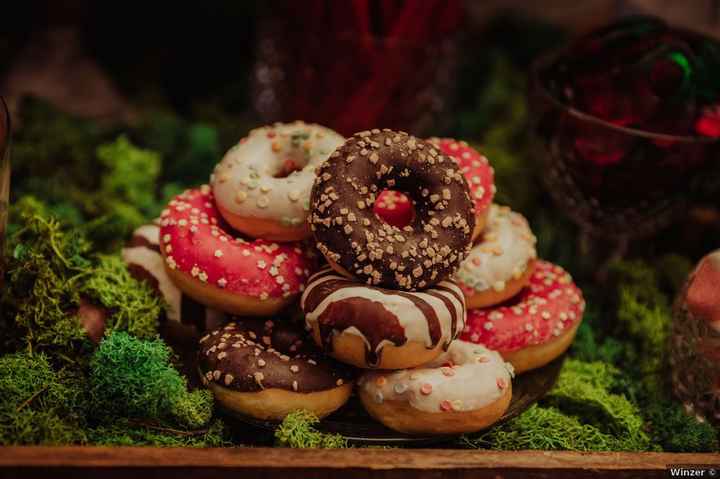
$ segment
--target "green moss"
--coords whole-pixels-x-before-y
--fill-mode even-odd
[[[71,444],[85,441],[84,421],[84,409],[88,401],[81,382],[77,377],[57,374],[52,368],[46,356],[39,354],[32,355],[23,353],[0,356],[0,445],[19,444]]]
[[[653,443],[660,445],[664,451],[673,452],[712,452],[720,450],[718,442],[718,432],[710,423],[698,421],[694,416],[687,415],[682,405],[674,401],[664,400],[650,402],[645,407],[645,413],[648,420],[648,427]]]
[[[123,201],[125,205],[135,208],[138,214],[138,223],[144,221],[147,216],[159,213],[155,195],[156,181],[159,175],[161,166],[161,159],[158,153],[136,147],[124,136],[120,136],[114,142],[101,145],[97,148],[97,159],[107,169],[101,180],[101,191],[111,197]]]
[[[281,447],[300,448],[343,448],[348,447],[347,440],[341,436],[336,434],[326,434],[319,431],[314,427],[319,421],[317,417],[311,413],[305,410],[299,410],[288,414],[275,431],[276,444]]]
[[[85,257],[91,246],[84,237],[75,231],[70,232],[64,231],[56,220],[40,216],[37,212],[40,207],[31,197],[18,205],[19,211],[14,208],[13,215],[22,227],[16,228],[8,242],[7,267],[5,278],[8,287],[2,290],[0,314],[18,331],[17,338],[29,351],[41,350],[57,356],[72,358],[87,350],[87,340],[79,323],[71,312],[79,305],[78,278],[90,268],[90,261]]]
[[[616,384],[619,371],[607,363],[597,362],[588,363],[568,358],[555,386],[542,402],[557,407],[562,411],[582,418],[583,422],[592,424],[617,438],[616,443],[617,450],[637,451],[646,449],[650,446],[648,437],[643,430],[643,419],[637,407],[624,396],[610,392]]]
[[[105,425],[94,428],[88,431],[88,443],[99,446],[143,446],[166,447],[225,447],[233,445],[229,438],[229,432],[223,422],[219,420],[212,421],[206,428],[191,431],[155,424],[144,424],[120,418],[112,424]]]
[[[579,418],[565,414],[556,408],[534,405],[518,417],[509,422],[477,436],[464,436],[461,440],[462,445],[473,448],[489,448],[497,450],[556,450],[587,451],[612,451],[618,440],[611,435],[603,432],[596,426],[589,424],[584,424]]]
[[[158,320],[162,311],[163,305],[159,297],[148,284],[139,281],[131,276],[124,261],[117,255],[108,256],[104,255],[99,258],[97,266],[93,268],[83,285],[81,292],[90,297],[109,309],[111,315],[106,322],[106,331],[119,330],[127,331],[134,336],[141,338],[151,338],[157,335]]]
[[[186,381],[170,363],[171,351],[162,340],[142,340],[135,338],[124,332],[113,332],[104,339],[90,361],[90,387],[93,399],[94,417],[107,424],[113,418],[121,417],[154,421],[162,421],[170,418],[187,427],[198,427],[207,423],[210,419],[212,411],[212,396],[206,393],[191,393],[187,391]]]

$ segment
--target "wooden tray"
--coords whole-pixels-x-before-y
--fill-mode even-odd
[[[253,478],[278,479],[338,479],[374,478],[389,479],[418,479],[423,477],[457,479],[520,479],[530,478],[573,479],[593,477],[618,479],[631,478],[671,478],[668,466],[684,464],[715,466],[716,475],[712,476],[706,471],[703,477],[720,477],[720,454],[616,453],[592,453],[525,451],[479,451],[436,449],[346,449],[336,450],[261,448],[192,449],[125,447],[0,447],[0,478],[25,479],[48,478],[56,479],[175,478],[189,479],[212,478],[248,479]]]
[[[353,445],[380,445],[411,446],[415,447],[440,444],[455,439],[457,436],[414,436],[396,432],[377,422],[367,414],[357,397],[353,396],[345,406],[319,423],[318,429],[324,432],[341,434]],[[548,392],[554,384],[562,367],[566,355],[563,355],[542,368],[522,374],[512,380],[513,396],[508,410],[496,425],[518,416]],[[272,434],[278,423],[260,420],[228,411],[224,411],[226,415],[230,415],[238,421],[230,422],[240,428],[250,426]]]

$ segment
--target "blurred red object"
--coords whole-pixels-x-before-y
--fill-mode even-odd
[[[286,121],[298,119],[324,124],[346,135],[368,128],[381,127],[407,130],[417,134],[423,133],[438,120],[439,114],[447,109],[447,99],[451,93],[457,60],[455,38],[462,19],[462,3],[457,0],[422,0],[404,1],[354,0],[350,3],[327,0],[311,0],[304,2],[273,3],[273,14],[268,16],[260,28],[257,58],[253,81],[255,108],[268,121]]]

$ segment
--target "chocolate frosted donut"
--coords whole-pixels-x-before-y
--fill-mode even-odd
[[[452,282],[444,281],[421,292],[406,292],[370,286],[340,276],[329,267],[312,276],[301,300],[301,306],[304,311],[307,325],[312,329],[314,339],[328,353],[344,362],[365,368],[396,369],[412,367],[428,362],[440,354],[464,327],[465,315],[465,303],[462,291]]]
[[[355,374],[354,369],[338,363],[322,354],[302,327],[293,322],[262,319],[245,319],[232,322],[200,338],[199,366],[202,380],[214,393],[217,400],[227,409],[262,419],[282,420],[292,410],[306,409],[321,417],[328,415],[346,402],[351,392]]]
[[[369,284],[412,291],[429,287],[452,275],[471,248],[471,235],[475,225],[474,204],[470,197],[467,183],[456,162],[440,153],[433,145],[402,132],[376,129],[354,134],[321,165],[311,193],[311,214],[309,218],[317,246],[335,269],[347,276],[354,276]],[[373,204],[384,189],[400,190],[411,199],[416,213],[411,223],[401,229],[386,223],[373,213]]]

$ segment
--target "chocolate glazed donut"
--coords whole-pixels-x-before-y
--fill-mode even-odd
[[[366,285],[340,276],[329,267],[311,277],[301,300],[306,322],[316,342],[329,354],[344,362],[365,368],[396,369],[411,367],[430,361],[448,347],[464,326],[466,311],[464,297],[461,290],[451,281],[443,281],[421,292],[405,292]]]
[[[309,219],[317,246],[336,270],[346,276],[354,276],[367,284],[412,291],[429,287],[451,276],[471,248],[471,235],[475,225],[474,205],[465,179],[456,162],[440,153],[433,145],[402,132],[376,129],[354,134],[321,165],[311,193],[311,213]],[[416,213],[412,223],[402,228],[386,224],[373,213],[373,203],[384,189],[403,191],[412,200]]]

